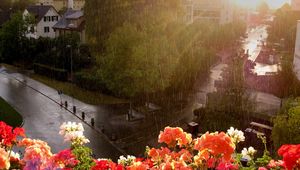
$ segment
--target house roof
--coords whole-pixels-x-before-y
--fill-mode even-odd
[[[31,5],[26,8],[26,9],[29,13],[34,15],[37,21],[40,21],[51,8],[53,8],[55,11],[55,8],[53,6],[49,5]]]
[[[83,17],[83,11],[79,10],[81,11],[73,11],[73,13],[69,15],[66,16],[66,19],[77,19],[81,17]]]
[[[84,16],[83,11],[79,10],[68,9],[62,17],[53,27],[55,29],[61,29],[72,30],[76,30],[80,31],[84,29],[84,21],[77,26],[71,24],[70,20],[78,19]]]

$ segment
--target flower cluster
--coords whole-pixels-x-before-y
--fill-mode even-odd
[[[62,151],[61,151],[55,155],[53,157],[53,162],[56,167],[65,168],[65,167],[72,168],[76,166],[79,162],[76,158],[77,157],[73,154],[71,149],[66,149]]]
[[[158,141],[163,144],[161,148],[146,148],[146,158],[137,158],[133,156],[121,156],[116,163],[109,159],[96,159],[92,158],[90,149],[83,145],[89,141],[83,135],[84,130],[82,124],[69,122],[63,124],[60,128],[60,134],[64,136],[65,140],[71,142],[70,148],[63,150],[56,154],[52,153],[50,148],[46,142],[39,140],[25,138],[18,140],[17,136],[24,133],[21,129],[14,130],[10,127],[2,122],[0,122],[1,127],[0,164],[0,169],[9,170],[7,169],[38,170],[63,170],[80,169],[103,170],[183,170],[206,169],[227,170],[250,169],[268,170],[279,169],[286,169],[291,170],[300,168],[300,145],[284,145],[278,150],[278,154],[284,159],[276,161],[271,159],[265,152],[264,157],[258,158],[255,162],[254,155],[257,151],[252,147],[244,148],[241,153],[236,153],[235,149],[237,144],[245,140],[243,133],[237,129],[231,128],[226,133],[222,132],[211,133],[207,132],[200,137],[193,140],[191,134],[186,133],[180,128],[167,127],[160,133]],[[14,144],[25,148],[21,159],[18,153],[11,152]],[[248,160],[248,167],[243,167],[241,160]]]
[[[237,144],[241,142],[245,141],[245,137],[243,132],[237,129],[234,129],[232,126],[231,128],[227,130],[227,133],[230,138],[231,136],[231,140],[232,139],[234,144]]]
[[[70,122],[66,122],[68,123],[64,123],[60,126],[60,130],[59,134],[63,136],[64,136],[64,141],[69,141],[73,144],[71,145],[82,145],[86,143],[89,143],[89,141],[83,134],[84,129],[82,124],[80,123]]]
[[[16,138],[19,136],[25,136],[25,132],[23,128],[14,128],[14,129],[10,126],[8,125],[4,122],[0,121],[0,147],[1,145],[5,147],[10,147],[15,144],[16,144]]]
[[[283,157],[283,161],[285,164],[286,168],[290,170],[291,169],[296,168],[294,169],[300,168],[300,144],[296,145],[285,145],[281,146],[281,147],[278,151],[278,155],[282,156]]]
[[[249,147],[247,150],[247,148],[243,148],[242,153],[241,151],[242,157],[242,158],[248,160],[249,161],[253,159],[256,152],[257,152],[253,147]]]
[[[170,147],[174,147],[177,145],[181,146],[185,146],[189,145],[192,141],[192,138],[191,134],[189,134],[183,131],[183,129],[179,128],[166,127],[164,131],[160,133],[159,138],[159,143],[165,143]]]

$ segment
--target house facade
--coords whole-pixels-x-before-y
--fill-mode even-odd
[[[233,21],[234,13],[234,8],[231,1],[229,0],[184,0],[183,2],[185,7],[186,15],[185,19],[187,23],[192,23],[200,21],[210,21],[215,22],[220,24],[224,24],[229,23]]]
[[[30,15],[34,17],[35,19],[35,24],[28,27],[28,32],[26,36],[29,38],[34,38],[36,39],[40,37],[44,37],[55,38],[55,33],[53,28],[52,27],[59,21],[61,17],[60,16],[54,7],[50,5],[33,5],[26,8],[23,13],[23,17],[25,18],[25,17]]]
[[[66,8],[70,8],[69,4],[70,5],[72,6],[72,9],[77,10],[81,10],[83,9],[85,4],[85,0],[71,0],[73,1],[67,0],[36,0],[36,3],[39,4],[50,5],[54,6],[54,8],[58,11],[59,11],[65,8],[66,10]]]
[[[53,27],[53,28],[55,31],[55,35],[56,37],[67,34],[72,33],[78,33],[80,38],[80,40],[83,44],[85,41],[85,22],[84,15],[83,11],[79,10],[74,10],[70,8],[69,8],[62,17]]]

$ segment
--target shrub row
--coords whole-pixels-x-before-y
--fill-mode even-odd
[[[68,73],[67,70],[63,69],[56,68],[41,64],[37,63],[34,63],[34,67],[33,68],[35,73],[38,74],[42,75],[58,80],[63,81],[67,81],[68,77]]]
[[[77,72],[75,75],[75,84],[80,87],[87,90],[91,90],[93,91],[98,90],[105,91],[105,85],[104,85],[99,77],[93,74],[84,72]]]

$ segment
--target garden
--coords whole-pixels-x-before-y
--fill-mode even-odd
[[[246,140],[243,132],[232,127],[225,132],[208,132],[197,138],[193,139],[191,134],[184,132],[180,127],[167,127],[158,135],[158,142],[161,143],[161,148],[154,148],[146,147],[145,157],[141,158],[137,158],[133,156],[122,156],[115,162],[108,158],[103,158],[97,159],[92,157],[92,151],[84,145],[90,141],[84,135],[84,130],[81,123],[69,122],[63,123],[60,127],[59,134],[64,137],[64,142],[70,143],[70,147],[55,154],[51,152],[51,149],[45,141],[34,139],[26,138],[25,131],[23,128],[13,128],[5,123],[0,121],[0,156],[0,169],[47,170],[69,170],[73,169],[78,170],[153,170],[168,170],[177,169],[184,170],[203,169],[232,170],[239,169],[250,170],[254,169],[265,170],[282,169],[295,170],[300,168],[300,145],[282,145],[278,151],[278,154],[281,160],[275,160],[269,156],[269,152],[265,149],[263,156],[258,159],[255,155],[256,151],[254,147],[244,148],[239,153],[236,149],[238,144]],[[16,153],[12,151],[14,146],[20,147],[24,148],[24,153]],[[266,146],[266,138],[262,135],[258,135],[258,140],[261,140]]]

